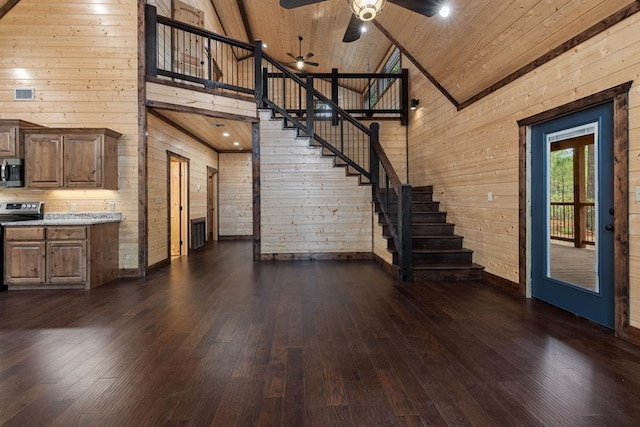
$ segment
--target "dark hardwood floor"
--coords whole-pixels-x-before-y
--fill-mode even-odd
[[[178,261],[144,280],[121,280],[91,291],[17,291],[0,293],[0,426],[196,426],[311,425],[315,426],[456,425],[497,426],[606,426],[640,425],[640,349],[615,338],[610,331],[536,301],[525,301],[477,283],[445,283],[398,285],[373,262],[251,262],[252,244],[246,241],[225,241]]]

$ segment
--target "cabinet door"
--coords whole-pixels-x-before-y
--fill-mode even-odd
[[[64,135],[64,181],[66,187],[102,187],[102,152],[103,136],[94,134],[87,135]]]
[[[44,241],[36,242],[16,241],[18,242],[7,242],[5,248],[5,282],[8,284],[43,284],[45,281],[45,245]]]
[[[46,245],[47,253],[47,274],[46,281],[51,284],[64,283],[68,284],[77,283],[85,283],[87,279],[87,246],[86,241],[48,241]]]
[[[19,155],[17,148],[17,137],[18,127],[12,126],[0,125],[0,158],[7,158],[18,157]]]
[[[55,134],[25,134],[25,172],[26,186],[38,188],[49,187],[59,187],[63,185],[62,174],[62,136]]]

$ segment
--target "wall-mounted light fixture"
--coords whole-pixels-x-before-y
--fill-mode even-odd
[[[419,104],[419,99],[411,99],[410,104],[410,109],[412,110],[416,110]]]

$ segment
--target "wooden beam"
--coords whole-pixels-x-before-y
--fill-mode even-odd
[[[392,36],[390,32],[383,27],[377,20],[372,21],[376,27],[400,50],[405,57],[411,61],[414,65],[441,93],[444,96],[459,110],[460,106],[459,102],[431,75],[407,49]]]
[[[172,111],[203,115],[209,117],[225,119],[252,123],[256,123],[259,119],[235,114],[216,111],[184,106],[162,102],[147,100],[146,105],[147,107],[167,110]]]
[[[1,7],[0,8],[0,19],[6,15],[19,1],[20,0],[9,0]]]
[[[552,50],[546,54],[538,58],[501,80],[485,89],[463,102],[458,106],[458,110],[461,110],[511,83],[521,77],[572,49],[584,42],[617,24],[630,16],[640,11],[640,0],[636,0],[619,11],[608,17]]]
[[[244,0],[237,0],[237,3],[238,7],[242,20],[245,31],[248,38],[248,42],[253,42],[254,38],[249,21],[248,16],[245,5]]]
[[[147,131],[147,119],[145,102],[147,97],[145,80],[146,68],[146,46],[145,21],[146,1],[142,0],[138,0],[138,33],[137,37],[138,43],[138,115],[137,119],[138,125],[138,181],[137,185],[138,195],[138,262],[137,273],[138,277],[145,277],[148,261],[148,229],[147,182],[148,178],[147,161],[148,152]]]

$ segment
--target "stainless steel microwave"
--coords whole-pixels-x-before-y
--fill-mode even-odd
[[[8,158],[4,159],[0,159],[0,187],[24,187],[24,159],[12,158]]]

